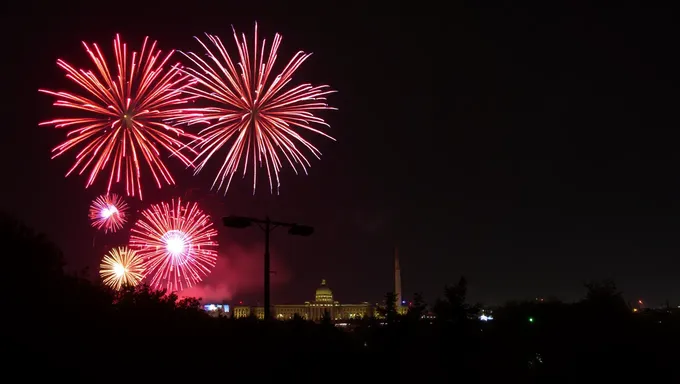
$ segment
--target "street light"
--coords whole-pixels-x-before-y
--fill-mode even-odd
[[[264,268],[264,319],[270,319],[270,313],[271,309],[270,302],[270,263],[269,240],[271,231],[278,227],[285,227],[289,228],[288,232],[290,235],[303,236],[310,236],[314,231],[314,227],[293,223],[289,223],[273,221],[268,217],[261,219],[237,216],[225,216],[222,220],[225,227],[240,229],[247,228],[254,224],[264,231],[265,235]]]

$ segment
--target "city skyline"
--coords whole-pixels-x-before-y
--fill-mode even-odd
[[[396,307],[406,307],[404,308],[400,308],[401,312],[405,312],[405,308],[409,306],[409,301],[402,294],[401,271],[399,260],[398,246],[394,246],[393,251],[393,267],[394,279],[392,289],[377,294],[370,294],[366,296],[375,299],[371,300],[344,300],[343,303],[350,302],[370,303],[372,305],[382,305],[384,302],[386,293],[391,293],[395,295]],[[222,299],[216,298],[213,300],[207,300],[212,302],[235,303],[239,305],[260,307],[264,304],[260,301],[256,301],[252,303],[249,303],[239,299]],[[300,302],[298,301],[294,300],[290,302],[279,302],[273,301],[272,305],[287,305],[293,303]],[[327,287],[327,281],[325,278],[321,278],[321,287]],[[310,301],[302,299],[307,303]],[[318,302],[318,293],[316,299]],[[328,287],[329,290],[333,291]]]

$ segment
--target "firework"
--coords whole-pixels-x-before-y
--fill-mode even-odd
[[[144,260],[149,284],[156,288],[165,288],[170,291],[181,291],[201,281],[203,277],[207,275],[215,265],[217,257],[217,242],[211,239],[218,234],[209,217],[201,211],[196,203],[183,203],[180,199],[174,199],[169,203],[164,203],[153,205],[142,212],[142,217],[135,225],[131,231],[130,245]]]
[[[123,227],[123,226],[127,221],[127,214],[128,206],[119,195],[115,194],[101,195],[93,201],[90,206],[89,217],[92,221],[92,226],[98,229],[104,229],[105,233],[110,232],[115,232]]]
[[[184,53],[196,67],[182,69],[195,79],[195,83],[184,89],[187,94],[213,102],[215,106],[185,110],[186,114],[173,121],[190,124],[203,123],[209,125],[199,133],[201,140],[197,142],[196,173],[200,171],[216,152],[227,144],[226,156],[213,184],[219,190],[224,186],[226,194],[233,176],[242,164],[244,178],[251,162],[253,174],[253,192],[256,186],[258,166],[266,168],[270,188],[273,192],[273,178],[276,182],[277,192],[280,185],[279,173],[285,163],[289,164],[297,175],[299,167],[307,174],[307,168],[311,166],[303,151],[320,158],[321,152],[300,134],[306,130],[334,139],[314,126],[330,126],[322,119],[312,113],[321,110],[333,109],[326,104],[326,95],[334,92],[325,85],[315,86],[308,84],[290,85],[294,73],[310,55],[299,51],[288,63],[278,75],[272,75],[282,37],[276,34],[271,45],[267,46],[266,40],[258,43],[257,23],[251,52],[244,35],[239,39],[234,29],[239,61],[236,65],[218,36],[206,34],[213,48],[197,38],[207,54],[207,60],[194,53]]]
[[[113,42],[115,60],[112,66],[118,73],[112,73],[103,54],[97,44],[89,45],[83,41],[84,47],[96,68],[96,72],[76,69],[61,59],[57,61],[58,66],[66,72],[66,76],[81,88],[82,94],[38,90],[56,97],[55,106],[75,110],[81,115],[77,117],[61,118],[41,123],[68,130],[66,140],[52,150],[54,158],[79,147],[75,160],[66,177],[77,170],[78,174],[89,172],[86,187],[91,186],[102,172],[108,172],[107,194],[114,184],[124,180],[127,196],[142,196],[141,176],[143,162],[151,173],[158,187],[162,186],[161,180],[168,184],[174,184],[174,179],[163,161],[159,147],[163,148],[190,167],[192,161],[180,151],[186,147],[182,139],[196,140],[195,137],[163,122],[167,118],[184,113],[179,108],[192,98],[182,98],[181,90],[192,82],[191,78],[182,72],[178,64],[165,68],[174,51],[163,57],[160,50],[156,50],[156,42],[149,43],[149,39],[145,38],[141,51],[129,54],[127,47],[117,35]]]
[[[113,249],[104,257],[100,266],[100,275],[106,285],[114,289],[119,290],[124,286],[135,286],[144,278],[144,268],[142,260],[134,251],[125,247],[119,247]]]

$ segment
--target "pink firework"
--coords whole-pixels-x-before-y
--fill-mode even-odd
[[[209,123],[199,134],[196,174],[225,145],[226,156],[213,184],[219,190],[224,186],[226,194],[234,175],[242,164],[244,178],[251,161],[253,176],[253,192],[256,186],[258,165],[266,168],[271,192],[275,178],[278,191],[280,184],[279,174],[284,162],[290,164],[297,175],[299,167],[306,173],[310,163],[303,152],[307,151],[317,158],[321,155],[320,151],[300,134],[305,131],[313,132],[334,140],[334,139],[314,126],[329,126],[323,119],[314,115],[315,111],[333,109],[326,104],[326,95],[334,92],[325,85],[313,86],[309,84],[291,85],[294,73],[310,55],[300,51],[296,53],[278,75],[272,75],[282,37],[277,33],[269,47],[265,39],[258,45],[257,23],[251,52],[244,35],[239,39],[234,29],[234,38],[237,46],[239,63],[235,64],[219,37],[206,34],[213,46],[212,50],[197,37],[207,54],[207,60],[193,52],[185,54],[196,67],[182,69],[196,80],[195,84],[184,89],[186,93],[212,102],[213,106],[185,111],[186,115],[174,121],[181,123]]]
[[[53,159],[75,148],[80,148],[73,165],[66,176],[77,170],[79,175],[89,170],[86,187],[91,186],[101,172],[108,171],[107,194],[114,184],[124,179],[127,196],[142,196],[141,178],[143,163],[152,175],[158,187],[162,186],[161,180],[168,184],[174,184],[174,180],[161,155],[159,146],[188,166],[192,165],[191,160],[179,151],[186,146],[181,139],[185,136],[192,140],[197,139],[164,122],[164,119],[183,114],[179,108],[192,98],[183,98],[181,90],[192,82],[191,78],[180,70],[179,63],[165,70],[165,68],[174,51],[170,51],[164,58],[156,47],[156,43],[145,38],[141,51],[130,53],[118,34],[113,42],[115,59],[111,66],[112,72],[97,44],[91,46],[83,42],[85,49],[96,67],[96,71],[76,69],[61,59],[56,63],[81,90],[81,94],[40,90],[57,98],[55,106],[77,111],[81,116],[56,119],[39,124],[68,129],[66,141],[53,149]]]
[[[158,289],[164,288],[170,291],[181,291],[192,286],[201,281],[203,277],[209,274],[216,261],[218,243],[213,239],[217,234],[209,217],[194,203],[183,204],[179,198],[168,203],[154,205],[141,212],[142,216],[131,230],[130,246],[143,260],[149,284]]]
[[[92,226],[98,229],[104,229],[105,233],[110,232],[115,232],[123,227],[127,220],[127,214],[128,206],[120,196],[116,194],[98,196],[91,204],[89,213],[89,217],[92,221]]]

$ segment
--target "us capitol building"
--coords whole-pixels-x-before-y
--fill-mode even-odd
[[[304,304],[278,305],[273,305],[273,316],[279,320],[285,320],[292,319],[296,314],[305,320],[320,321],[326,312],[328,312],[332,320],[336,321],[367,317],[373,316],[374,312],[373,306],[367,302],[356,304],[341,304],[334,300],[332,291],[327,285],[325,280],[322,280],[321,285],[315,292],[315,300]],[[264,319],[264,307],[236,306],[233,309],[233,317],[238,318],[248,317],[253,315],[260,319]]]
[[[279,320],[285,320],[292,319],[296,314],[305,320],[320,321],[327,311],[330,316],[330,320],[337,321],[349,320],[368,317],[380,317],[376,307],[366,302],[355,304],[342,304],[334,300],[332,291],[327,285],[325,280],[322,280],[320,286],[315,293],[315,300],[304,304],[284,305],[273,305],[272,316]],[[394,281],[395,285],[394,292],[396,297],[397,311],[400,314],[405,314],[409,307],[403,306],[401,286],[401,277],[398,251],[395,247],[394,254]],[[264,319],[264,307],[234,306],[232,314],[233,318],[242,318],[254,316],[260,319]]]

